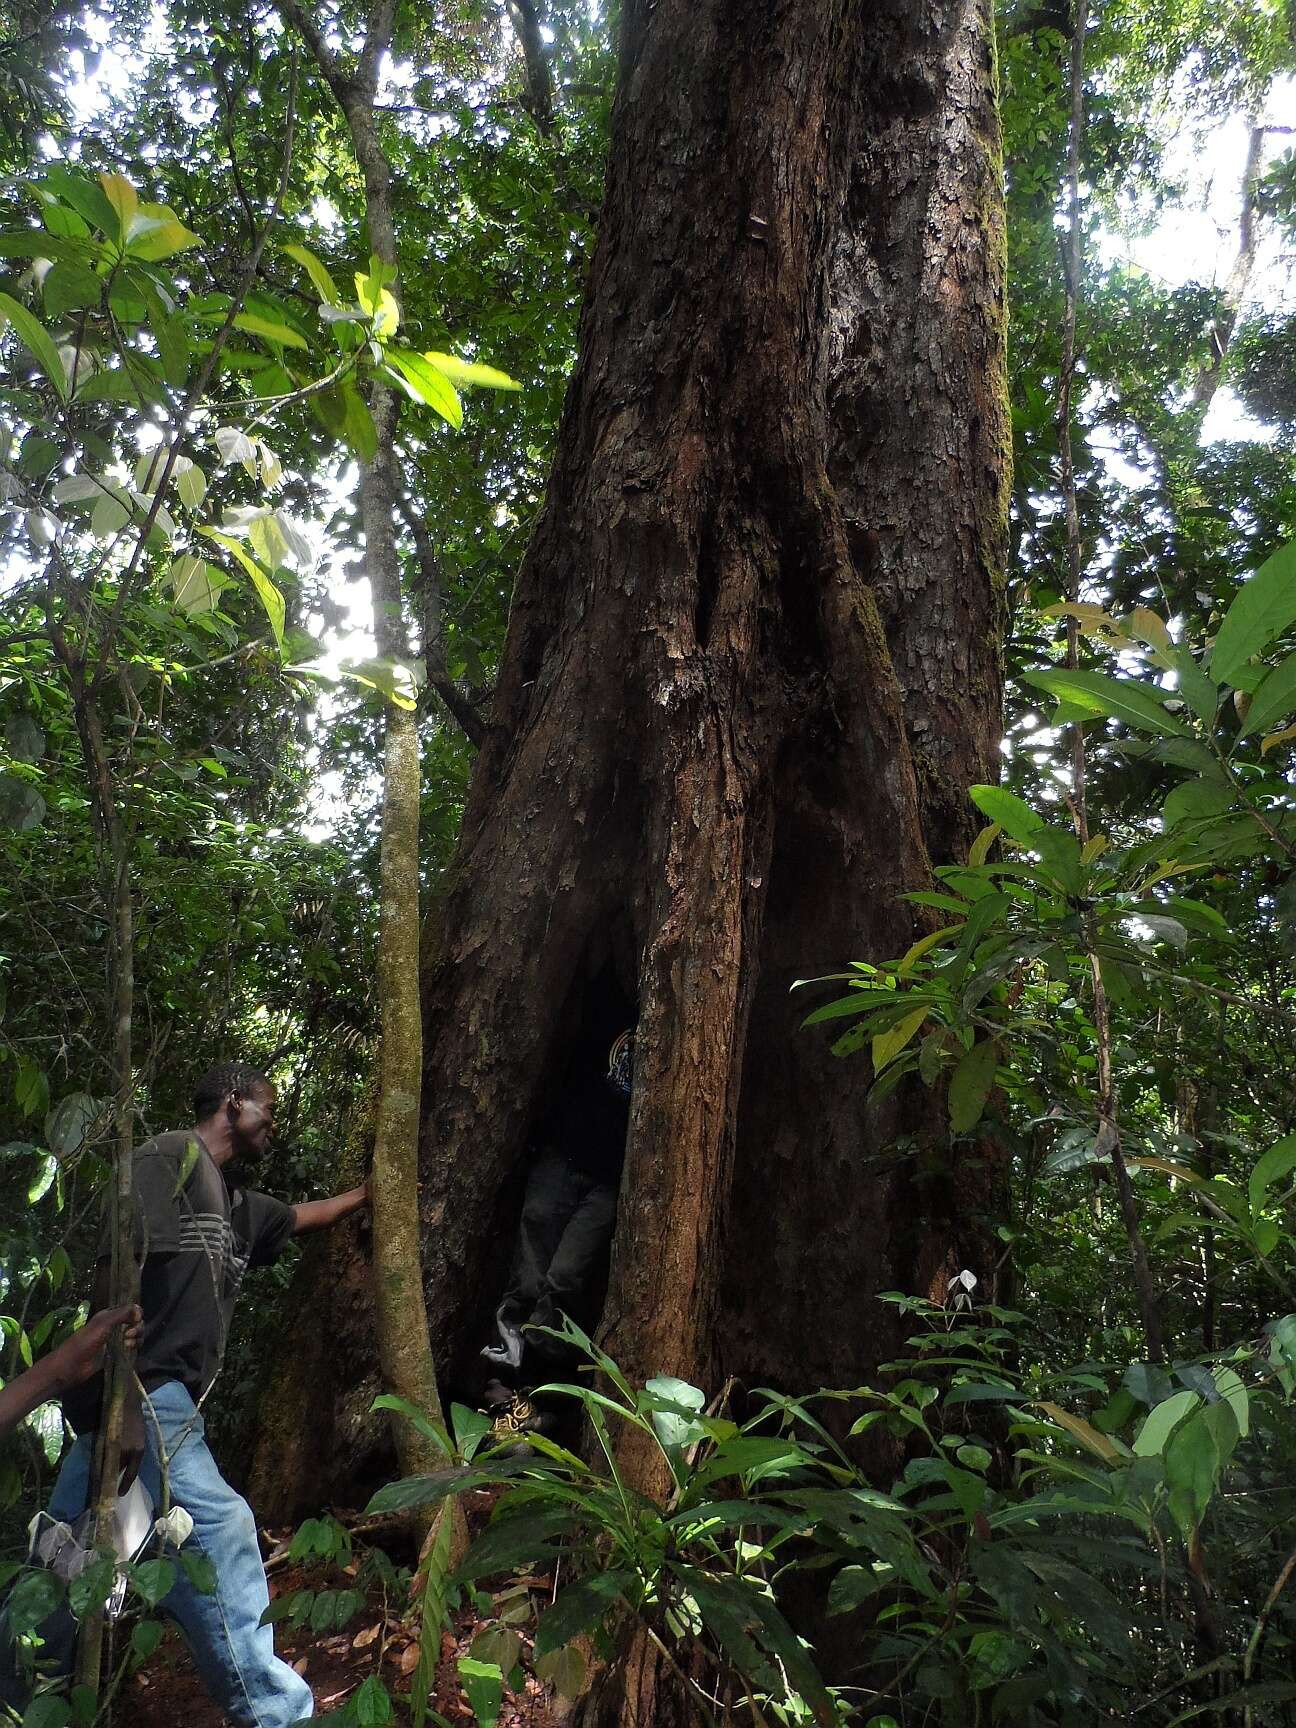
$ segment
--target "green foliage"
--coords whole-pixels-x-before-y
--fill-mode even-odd
[[[832,1722],[885,1705],[899,1722],[963,1722],[982,1706],[995,1718],[1081,1723],[1122,1709],[1133,1673],[1155,1674],[1165,1723],[1193,1698],[1198,1679],[1186,1654],[1176,1672],[1165,1660],[1181,1641],[1175,1618],[1191,1617],[1196,1557],[1214,1543],[1221,1501],[1288,1468],[1293,1380],[1280,1378],[1276,1341],[1296,1329],[1295,1315],[1215,1361],[1196,1359],[1121,1379],[1092,1361],[1052,1371],[1038,1357],[1040,1338],[1023,1314],[973,1304],[965,1274],[942,1305],[896,1293],[886,1298],[916,1329],[882,1385],[796,1398],[767,1389],[752,1394],[753,1413],[741,1423],[713,1413],[700,1389],[662,1377],[638,1389],[570,1322],[560,1335],[583,1352],[600,1379],[541,1389],[580,1408],[602,1454],[596,1464],[537,1434],[526,1454],[495,1446],[472,1463],[378,1491],[371,1511],[436,1502],[490,1483],[501,1493],[452,1583],[459,1585],[562,1560],[566,1582],[535,1624],[536,1670],[575,1689],[584,1667],[574,1638],[607,1652],[632,1623],[665,1648],[681,1672],[714,1675],[693,1697],[712,1720],[711,1695],[725,1691],[785,1720]],[[857,1616],[857,1685],[842,1693],[827,1687],[780,1605],[795,1574],[821,1575],[829,1614]],[[479,1722],[494,1721],[503,1676],[518,1648],[502,1616],[460,1668]],[[618,1429],[651,1441],[669,1472],[670,1496],[656,1501],[630,1487],[619,1466]],[[1240,1686],[1241,1650],[1220,1684],[1255,1702],[1296,1698],[1296,1689],[1272,1674]],[[867,1434],[875,1456],[900,1457],[899,1472],[884,1491],[850,1444]]]

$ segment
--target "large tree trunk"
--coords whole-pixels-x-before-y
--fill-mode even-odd
[[[571,1039],[590,1033],[589,977],[611,964],[639,1016],[631,1132],[604,1324],[606,1346],[632,1374],[668,1370],[713,1387],[725,1373],[802,1387],[859,1382],[886,1346],[876,1291],[929,1284],[981,1239],[957,1237],[961,1215],[986,1210],[994,1187],[975,1159],[948,1157],[927,1094],[866,1108],[867,1069],[836,1064],[821,1033],[797,1031],[806,1000],[788,995],[793,979],[905,947],[915,914],[896,899],[967,842],[969,782],[993,777],[1001,698],[996,646],[1009,462],[1003,347],[1003,232],[990,5],[979,0],[624,0],[618,96],[606,198],[548,502],[518,579],[492,729],[481,753],[425,985],[427,1044],[422,1188],[432,1336],[465,1360],[494,1301],[530,1125],[556,1082]],[[901,1130],[928,1142],[938,1178],[879,1173],[865,1163]]]

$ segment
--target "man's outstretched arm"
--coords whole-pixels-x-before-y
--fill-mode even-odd
[[[127,1342],[137,1344],[142,1328],[142,1313],[138,1306],[128,1304],[99,1312],[68,1339],[0,1391],[0,1433],[4,1432],[48,1399],[60,1397],[71,1388],[87,1381],[102,1367],[111,1332],[119,1325],[127,1326]]]
[[[369,1202],[369,1186],[367,1182],[361,1186],[329,1198],[296,1204],[292,1209],[294,1213],[294,1235],[300,1235],[328,1227],[348,1217]]]

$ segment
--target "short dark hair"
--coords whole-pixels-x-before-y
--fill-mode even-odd
[[[257,1087],[268,1087],[272,1084],[260,1070],[245,1062],[230,1062],[213,1067],[197,1081],[193,1094],[193,1107],[196,1119],[202,1121],[212,1117],[233,1094],[248,1095]]]

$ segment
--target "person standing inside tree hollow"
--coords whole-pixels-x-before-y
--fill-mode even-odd
[[[518,1374],[528,1354],[539,1373],[559,1368],[567,1356],[562,1346],[542,1332],[523,1333],[527,1327],[558,1329],[564,1312],[573,1312],[588,1295],[613,1234],[621,1170],[625,1153],[633,1076],[634,1028],[618,1035],[608,1055],[606,1072],[583,1068],[573,1078],[543,1139],[544,1149],[529,1173],[508,1283],[495,1313],[495,1338],[479,1354],[497,1373]]]
[[[201,1405],[219,1372],[239,1286],[247,1267],[272,1263],[290,1238],[335,1224],[368,1203],[368,1184],[328,1199],[292,1205],[236,1184],[230,1167],[265,1150],[273,1130],[276,1091],[263,1074],[245,1063],[230,1063],[208,1072],[194,1089],[195,1128],[163,1134],[139,1147],[133,1158],[133,1227],[143,1321],[123,1444],[123,1481],[138,1473],[157,1506],[168,1500],[189,1512],[195,1526],[183,1549],[209,1558],[216,1574],[215,1590],[204,1595],[181,1573],[161,1607],[180,1624],[208,1692],[239,1728],[285,1728],[313,1715],[313,1697],[307,1683],[274,1653],[273,1628],[259,1624],[269,1599],[254,1517],[247,1503],[225,1482],[205,1441]],[[64,1399],[65,1412],[80,1436],[61,1469],[48,1510],[51,1517],[70,1523],[87,1507],[103,1376]],[[98,1262],[94,1308],[106,1305],[108,1261]]]

